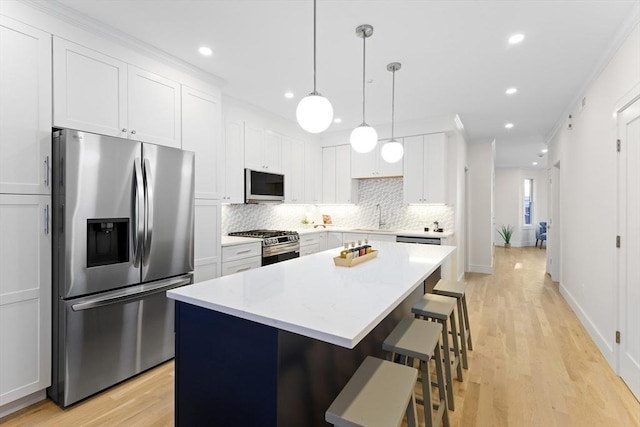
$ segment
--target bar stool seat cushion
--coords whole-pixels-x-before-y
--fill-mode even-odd
[[[457,303],[456,299],[451,297],[433,294],[425,294],[412,308],[412,313],[423,316],[431,317],[440,320],[446,321],[455,308]]]
[[[466,285],[464,282],[450,281],[451,280],[440,279],[434,288],[433,291],[438,294],[458,298],[462,297],[465,293],[466,289]]]
[[[384,350],[405,355],[414,358],[427,361],[433,356],[434,350],[442,332],[442,325],[439,323],[410,318],[403,318],[385,340],[382,346]]]
[[[418,373],[417,369],[368,356],[356,371],[325,413],[325,421],[337,426],[356,426],[381,427],[400,426],[409,405],[417,379]]]

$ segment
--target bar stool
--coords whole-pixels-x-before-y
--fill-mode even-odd
[[[411,318],[403,318],[385,340],[382,345],[383,349],[391,353],[391,360],[395,359],[396,353],[406,358],[418,359],[420,363],[421,378],[423,394],[422,404],[424,408],[424,414],[426,427],[439,426],[442,422],[445,427],[449,427],[447,404],[442,359],[440,347],[440,338],[442,331],[442,324]],[[438,387],[438,403],[433,405],[431,387],[431,376],[430,361],[433,356],[436,366],[437,383],[433,384]],[[432,414],[432,409],[436,409],[436,413]]]
[[[412,308],[412,313],[418,318],[423,318],[429,320],[434,320],[442,325],[442,342],[444,363],[447,388],[448,407],[452,410],[455,409],[453,393],[452,374],[452,369],[456,369],[458,381],[463,381],[462,367],[460,361],[460,352],[458,344],[456,323],[454,311],[457,302],[455,298],[432,294],[425,294]],[[448,322],[451,326],[452,340],[452,347],[449,346],[449,329]],[[453,352],[453,358],[451,358],[451,349]]]
[[[465,282],[459,282],[442,279],[440,279],[433,290],[434,294],[442,295],[456,298],[457,302],[458,322],[460,331],[459,333],[462,357],[463,368],[468,369],[467,348],[473,351],[472,343],[466,298],[465,294],[466,286]]]
[[[325,413],[325,420],[335,426],[342,427],[381,427],[400,426],[406,412],[409,427],[418,427],[414,391],[418,373],[416,369],[368,356],[356,371],[332,403]]]

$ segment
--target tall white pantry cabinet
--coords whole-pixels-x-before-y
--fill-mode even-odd
[[[43,31],[26,24],[32,22],[20,14],[20,21],[0,14],[0,417],[43,398],[51,380],[51,216],[51,147],[52,127],[62,127],[138,140],[192,151],[196,153],[194,262],[196,281],[219,277],[221,268],[220,237],[220,203],[225,188],[217,173],[222,154],[221,95],[215,83],[140,54],[119,43],[99,38],[83,30],[74,29],[77,39],[56,34],[69,25],[51,17],[34,21],[49,31]]]
[[[0,15],[0,411],[4,405],[41,391],[51,384],[51,192],[50,188],[51,134],[52,121],[51,112],[51,35],[17,21]]]

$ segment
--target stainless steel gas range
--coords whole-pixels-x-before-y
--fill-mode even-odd
[[[240,232],[233,232],[228,234],[232,236],[258,238],[262,239],[262,264],[263,266],[299,257],[300,253],[299,234],[294,231],[267,230],[262,229]]]

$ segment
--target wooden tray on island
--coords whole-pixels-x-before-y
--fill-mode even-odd
[[[372,250],[370,253],[356,258],[342,258],[339,256],[333,258],[335,266],[346,267],[352,267],[361,264],[374,258],[378,256],[378,250]]]

